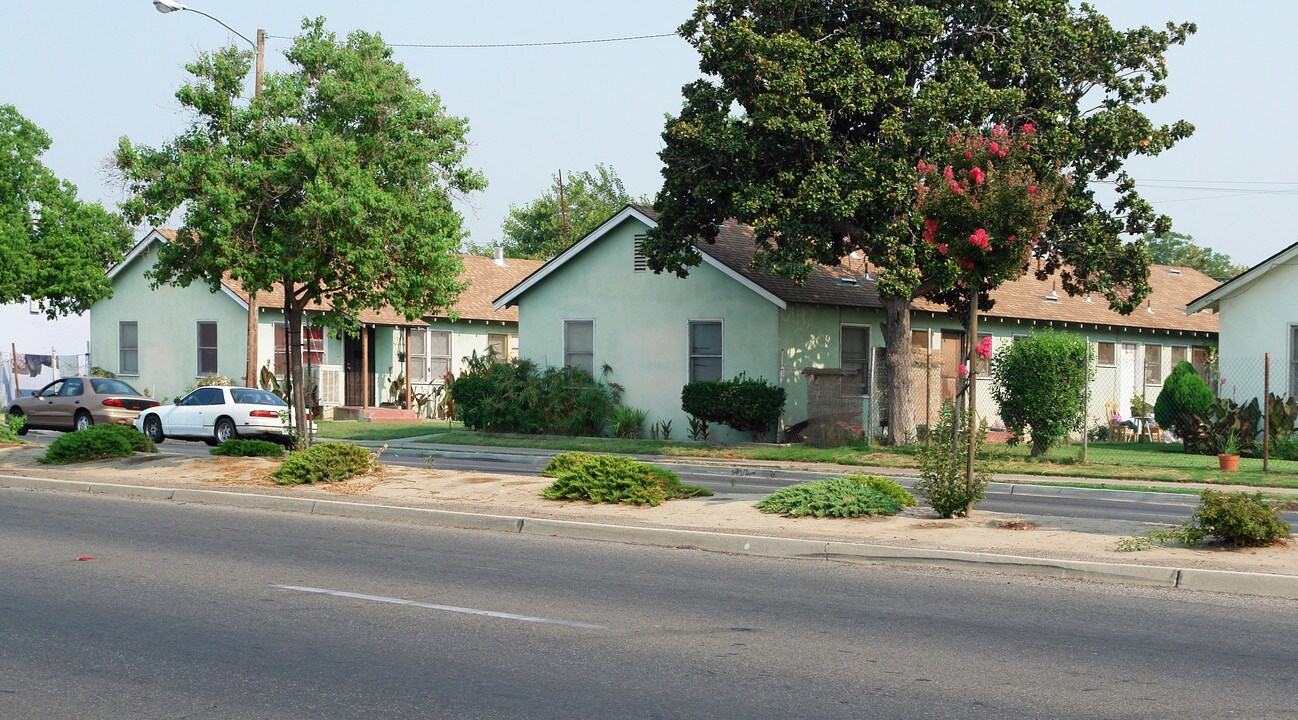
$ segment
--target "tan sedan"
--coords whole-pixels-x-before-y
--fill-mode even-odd
[[[72,377],[57,380],[45,386],[30,397],[22,397],[9,406],[8,414],[12,416],[25,416],[26,422],[19,434],[23,434],[29,429],[78,430],[97,424],[114,424],[133,425],[140,411],[158,405],[158,402],[144,397],[128,384],[116,379],[93,377]]]

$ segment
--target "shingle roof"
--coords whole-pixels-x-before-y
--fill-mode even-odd
[[[1006,283],[991,294],[996,305],[983,315],[989,317],[1086,323],[1150,329],[1218,332],[1218,317],[1209,313],[1184,314],[1187,304],[1218,285],[1217,281],[1193,269],[1151,265],[1150,282],[1152,289],[1147,305],[1129,315],[1122,315],[1110,309],[1104,297],[1094,296],[1089,303],[1084,297],[1068,297],[1054,276],[1038,281],[1033,272]],[[756,247],[752,228],[730,220],[721,226],[715,244],[696,242],[697,248],[787,302],[858,307],[882,308],[882,301],[874,282],[865,279],[863,260],[849,258],[839,267],[816,265],[804,286],[754,267]],[[948,312],[944,306],[921,299],[911,303],[914,310]],[[651,207],[636,205],[636,209],[655,220],[659,216]],[[1058,293],[1058,300],[1047,300],[1053,289]],[[844,284],[840,278],[851,278],[856,284]]]
[[[503,308],[499,311],[492,310],[492,299],[516,284],[544,263],[540,261],[508,258],[500,266],[491,258],[473,255],[459,255],[464,270],[457,279],[470,285],[461,293],[454,308],[461,319],[518,322],[517,307]],[[422,320],[409,321],[400,313],[388,306],[377,310],[362,310],[356,319],[363,324],[426,326]],[[284,306],[283,285],[276,283],[270,290],[257,293],[260,307],[274,308]],[[246,303],[248,296],[239,283],[227,275],[221,283]],[[176,230],[169,228],[161,228],[156,231],[168,241],[175,240]],[[328,303],[314,302],[308,306],[309,310],[323,311],[331,307]],[[450,316],[445,308],[425,318],[445,318]]]

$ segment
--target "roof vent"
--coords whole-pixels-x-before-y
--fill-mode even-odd
[[[1146,312],[1152,314],[1154,313],[1151,303],[1147,300],[1146,308]]]
[[[853,277],[837,277],[836,282],[841,285],[847,285],[854,286],[858,285],[858,281]]]
[[[641,273],[648,271],[648,263],[647,258],[642,251],[642,246],[647,237],[646,235],[638,235],[634,237],[633,256],[633,272]]]
[[[1175,275],[1180,275],[1182,274],[1179,269],[1171,268],[1167,268],[1166,271],[1168,274]]]
[[[1084,300],[1087,304],[1092,303],[1092,299],[1090,295],[1089,294],[1085,296]]]
[[[503,267],[506,265],[504,257],[503,248],[497,245],[493,250],[493,262],[499,266]]]

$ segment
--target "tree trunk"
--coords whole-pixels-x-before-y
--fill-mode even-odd
[[[305,302],[293,297],[292,283],[285,283],[286,327],[288,358],[288,380],[291,408],[291,419],[290,426],[294,434],[294,441],[298,449],[305,449],[308,441],[306,431],[306,397],[302,361],[302,330]]]
[[[970,426],[966,473],[966,485],[968,501],[965,516],[971,518],[974,504],[975,472],[975,458],[977,447],[975,439],[979,431],[979,423],[976,404],[977,375],[978,311],[978,295],[975,290],[971,299],[967,338],[968,400],[968,418]]]
[[[916,440],[916,429],[913,399],[913,355],[911,341],[910,312],[910,298],[883,297],[886,319],[882,329],[885,340],[885,360],[888,372],[887,385],[887,398],[888,442],[894,446]]]

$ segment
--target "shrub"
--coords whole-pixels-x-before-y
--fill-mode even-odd
[[[223,442],[210,450],[210,454],[216,455],[238,457],[269,457],[278,458],[284,455],[284,447],[276,443],[264,440],[254,439],[243,439],[233,438]]]
[[[1213,407],[1214,401],[1212,391],[1190,362],[1181,361],[1164,380],[1163,388],[1157,396],[1154,408],[1154,419],[1160,427],[1170,429],[1186,444],[1187,439],[1195,437],[1200,428],[1200,417],[1206,414]]]
[[[1298,440],[1292,432],[1288,434],[1278,435],[1273,438],[1270,453],[1270,458],[1278,460],[1298,460]]]
[[[221,386],[238,386],[240,383],[227,376],[217,374],[213,374],[199,378],[196,382],[194,387]]]
[[[795,484],[776,491],[756,504],[757,509],[769,513],[780,514],[791,517],[856,517],[878,515],[894,515],[902,509],[904,503],[868,485],[869,478],[853,476]]]
[[[15,415],[5,414],[0,420],[0,443],[14,443],[21,442],[20,434],[26,423],[26,417],[21,415]]]
[[[582,453],[566,453],[552,459],[543,474],[557,478],[542,492],[546,498],[556,500],[586,500],[596,503],[607,502],[657,506],[666,500],[712,495],[711,491],[700,487],[683,484],[675,473],[623,456],[590,455]]]
[[[755,442],[764,436],[779,419],[786,401],[786,391],[762,378],[751,378],[742,373],[731,380],[703,381],[690,383],[684,386],[681,393],[682,409],[691,417],[709,423],[722,423],[738,431],[751,433]]]
[[[450,385],[450,397],[459,416],[467,427],[480,430],[537,434],[544,433],[567,435],[598,435],[612,410],[616,396],[615,386],[597,381],[583,369],[571,367],[541,369],[531,361],[519,359],[495,362],[490,356],[471,358],[465,371]]]
[[[85,429],[63,434],[52,442],[38,462],[46,464],[62,464],[84,462],[113,457],[127,457],[136,452],[158,452],[154,443],[132,427],[123,425],[95,425]]]
[[[313,484],[319,482],[336,482],[365,474],[373,469],[376,456],[365,448],[342,442],[331,442],[314,445],[305,450],[294,452],[271,474],[271,479],[280,484]]]
[[[992,360],[991,367],[993,380],[992,395],[1000,409],[1000,415],[1011,435],[1010,442],[1014,443],[1030,431],[1031,443],[1030,455],[1037,456],[1044,454],[1053,446],[1066,440],[1070,432],[1081,429],[1084,416],[1084,391],[1090,373],[1088,352],[1085,340],[1073,334],[1048,331],[1032,335],[1001,347]]]
[[[610,429],[612,436],[619,438],[639,438],[643,435],[644,425],[648,416],[647,411],[621,405],[616,408],[611,416]]]
[[[968,448],[972,440],[976,453],[980,452],[987,432],[987,422],[983,419],[975,438],[970,436],[970,415],[962,415],[959,447],[954,457],[952,451],[954,421],[952,407],[945,406],[933,428],[933,443],[922,446],[919,451],[921,478],[915,485],[916,491],[925,498],[936,513],[943,518],[965,516],[969,507],[981,501],[984,497],[989,478],[985,473],[977,473],[971,492],[966,476]]]
[[[862,481],[871,488],[894,499],[904,507],[915,507],[918,503],[917,497],[896,482],[879,476],[850,476]]]
[[[1290,537],[1291,530],[1281,517],[1278,509],[1259,493],[1249,494],[1242,492],[1221,492],[1208,489],[1201,494],[1199,505],[1192,515],[1190,522],[1206,534],[1217,538],[1224,543],[1237,546],[1265,545],[1278,539]]]

